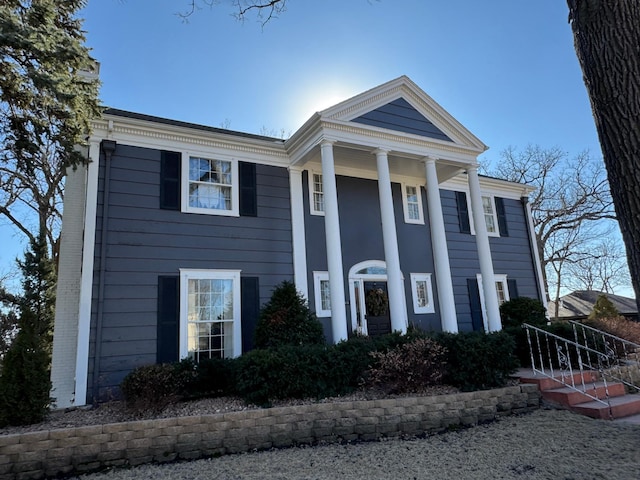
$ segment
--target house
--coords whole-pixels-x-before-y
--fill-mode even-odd
[[[487,147],[404,75],[314,115],[286,141],[111,109],[94,122],[88,150],[89,166],[67,173],[52,368],[53,395],[59,408],[107,398],[127,373],[138,366],[184,358],[233,357],[251,349],[259,309],[279,282],[292,279],[322,322],[329,341],[338,342],[355,333],[374,335],[397,330],[405,333],[409,325],[436,331],[500,330],[499,303],[519,295],[543,299],[539,261],[533,245],[532,224],[527,200],[531,187],[478,175],[477,158]]]
[[[591,314],[598,299],[601,295],[605,295],[621,315],[626,317],[636,319],[638,313],[635,299],[609,293],[593,290],[578,290],[570,293],[559,298],[558,319],[563,320],[585,320]],[[550,301],[548,305],[548,313],[550,318],[555,318],[556,301]]]

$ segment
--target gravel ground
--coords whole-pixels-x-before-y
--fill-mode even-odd
[[[640,426],[591,419],[565,411],[553,410],[540,410],[527,415],[507,417],[493,423],[421,438],[391,439],[376,442],[326,445],[247,453],[203,460],[162,465],[148,465],[127,469],[120,469],[72,478],[86,480],[138,480],[270,479],[277,480],[300,479],[328,480],[343,479],[443,479],[451,480],[516,479],[559,479],[566,480],[613,479],[640,480]]]

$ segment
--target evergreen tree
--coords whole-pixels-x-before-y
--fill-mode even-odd
[[[51,403],[50,392],[50,367],[55,298],[55,278],[53,262],[48,255],[46,242],[42,233],[36,242],[31,242],[30,251],[25,252],[25,258],[19,265],[23,275],[23,296],[19,300],[18,332],[4,358],[2,371],[0,375],[0,425],[19,425],[35,423],[43,420]]]
[[[262,307],[256,330],[256,348],[279,347],[285,345],[320,344],[325,342],[322,325],[318,320],[314,313],[310,311],[304,298],[296,289],[294,283],[285,281],[274,289],[271,299]]]
[[[77,11],[86,5],[86,0],[6,0],[0,3],[0,214],[32,242],[37,241],[37,235],[45,229],[51,254],[56,258],[59,230],[61,198],[65,169],[86,161],[86,153],[75,148],[84,143],[90,129],[90,119],[99,117],[98,81],[89,79],[85,73],[96,69],[85,43],[81,20],[76,17]]]
[[[610,318],[619,317],[619,312],[605,294],[600,294],[595,303],[592,311],[588,317],[591,320],[595,319]]]

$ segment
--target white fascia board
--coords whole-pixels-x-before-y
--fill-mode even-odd
[[[93,135],[100,138],[108,138],[122,144],[133,146],[156,149],[180,150],[182,151],[192,149],[197,146],[199,150],[213,154],[220,153],[230,154],[242,159],[256,163],[285,167],[289,165],[289,158],[284,147],[284,142],[276,143],[264,140],[229,135],[213,132],[200,131],[182,126],[169,125],[114,115],[105,114],[103,120],[96,120],[92,122]]]
[[[391,153],[409,154],[417,157],[434,156],[439,159],[467,164],[476,162],[477,156],[483,151],[462,145],[422,136],[389,130],[377,127],[363,126],[353,123],[341,121],[322,122],[323,131],[332,138],[341,143],[362,146],[369,146],[373,149],[383,147]]]
[[[492,194],[500,197],[514,199],[519,199],[523,197],[527,197],[532,192],[537,189],[528,185],[508,181],[504,180],[481,176],[479,179],[481,187],[483,193]],[[468,191],[468,182],[466,174],[460,174],[440,184],[440,188],[445,190],[462,191]]]

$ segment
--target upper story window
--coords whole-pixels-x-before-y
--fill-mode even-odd
[[[235,216],[239,216],[238,185],[238,166],[237,161],[224,159],[206,158],[187,154],[183,161],[183,179],[187,181],[185,186],[183,183],[183,211],[195,213]]]
[[[483,210],[486,226],[487,232],[490,234],[499,235],[497,219],[494,197],[490,196],[482,196],[482,200]]]
[[[324,196],[322,179],[322,175],[317,173],[309,172],[309,180],[310,202],[310,213],[314,215],[324,215]]]
[[[403,206],[405,222],[408,223],[424,224],[421,189],[418,185],[410,185],[402,184],[403,194]]]
[[[503,198],[490,195],[482,195],[482,211],[488,235],[491,236],[500,236],[505,237],[509,236],[505,211],[504,200]],[[474,223],[469,195],[463,191],[455,191],[458,214],[459,225],[461,233],[468,233],[475,234]]]

